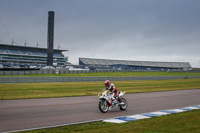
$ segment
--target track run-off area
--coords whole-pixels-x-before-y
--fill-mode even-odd
[[[56,98],[34,99],[12,100],[0,100],[0,132],[4,132],[21,130],[28,129],[51,127],[58,125],[67,125],[89,121],[96,121],[115,117],[131,115],[170,109],[177,108],[185,107],[200,104],[200,89],[193,89],[191,90],[168,91],[160,92],[139,93],[127,94],[124,96],[128,102],[128,107],[126,111],[122,111],[118,109],[113,110],[106,113],[101,113],[98,108],[98,97],[96,96],[69,97],[63,98]]]

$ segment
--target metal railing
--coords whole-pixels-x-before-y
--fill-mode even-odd
[[[128,70],[70,70],[70,71],[67,69],[62,69],[58,70],[54,69],[48,69],[44,70],[25,70],[9,71],[0,71],[0,75],[22,75],[37,74],[62,74],[77,73],[92,73],[107,72],[156,72],[159,70],[130,70],[132,69]],[[169,72],[183,72],[181,71],[172,71],[172,70]]]
[[[180,79],[187,79],[196,78],[200,78],[200,76],[137,76],[133,77],[0,77],[0,83],[37,83],[54,82],[88,82],[103,81],[107,80],[114,81],[124,81],[141,80],[163,80]]]

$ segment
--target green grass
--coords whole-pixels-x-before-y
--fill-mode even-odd
[[[200,76],[200,73],[184,72],[100,72],[98,73],[80,73],[64,74],[37,74],[21,75],[9,75],[3,76],[5,75],[0,75],[0,77],[107,77],[120,76],[124,77],[122,76],[189,76],[193,75]]]
[[[61,97],[82,96],[86,96],[97,95],[104,87],[104,83],[102,82],[64,82],[60,83],[33,83],[11,84],[0,84],[0,100],[15,99],[19,99],[38,98],[46,98]],[[113,82],[119,90],[127,91],[125,92],[127,93],[136,93],[145,92],[166,91],[176,90],[193,89],[200,89],[200,79],[180,79],[176,80],[156,80],[148,81],[150,80],[138,81],[115,81]]]
[[[159,117],[155,117],[148,119],[146,119],[118,124],[111,123],[99,122],[90,123],[77,125],[68,126],[53,128],[39,130],[27,131],[24,133],[47,133],[45,132],[52,133],[112,133],[116,132],[125,133],[199,133],[200,131],[200,110],[192,110],[194,111],[189,111],[181,113],[168,115]]]
[[[160,117],[156,117],[149,119],[140,120],[121,124],[106,123],[102,122],[98,122],[76,125],[54,128],[45,129],[39,130],[27,131],[27,133],[46,133],[44,132],[53,133],[91,133],[89,132],[96,133],[119,132],[135,133],[158,133],[162,132],[173,133],[187,132],[194,133],[200,132],[200,110],[195,110],[193,111],[185,112],[177,114],[173,114],[165,116]],[[103,82],[74,82],[69,83],[34,83],[12,84],[0,84],[0,100],[15,99],[41,98],[65,97],[78,96],[86,96],[97,95],[104,87]],[[123,90],[129,93],[151,92],[160,91],[182,90],[189,89],[200,89],[200,79],[180,79],[176,80],[156,80],[148,81],[150,80],[138,81],[114,81],[114,83],[119,90]],[[196,75],[200,76],[200,73],[168,72],[118,72],[114,73],[88,73],[70,74],[48,75],[28,75],[16,76],[19,77],[30,77],[38,76],[42,77],[47,76],[67,76],[74,77],[72,76],[83,77],[88,77],[102,76],[106,77],[111,76],[179,76],[183,75],[185,76]]]

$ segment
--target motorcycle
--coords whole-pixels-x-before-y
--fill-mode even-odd
[[[126,110],[128,106],[128,104],[125,98],[122,98],[122,97],[125,93],[125,91],[120,91],[118,96],[121,98],[121,104],[118,99],[117,97],[114,101],[114,93],[112,94],[109,93],[109,90],[103,89],[98,95],[99,101],[100,99],[99,104],[99,110],[103,113],[105,113],[109,110],[111,110],[115,108],[120,108],[120,110]],[[113,107],[110,107],[110,103],[112,99],[112,101]]]

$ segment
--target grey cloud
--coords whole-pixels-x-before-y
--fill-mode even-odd
[[[77,62],[78,57],[117,58],[133,60],[140,57],[144,60],[153,60],[157,57],[162,57],[163,61],[167,60],[166,56],[172,57],[171,61],[176,61],[181,58],[186,61],[186,56],[193,66],[198,66],[200,42],[199,36],[200,32],[199,24],[200,20],[199,11],[200,13],[200,1],[196,0],[170,0],[166,1],[156,0],[103,0],[78,0],[74,1],[70,0],[60,0],[56,1],[50,0],[37,0],[33,1],[29,0],[21,0],[17,2],[5,1],[0,1],[5,6],[10,7],[9,9],[1,6],[0,11],[0,17],[2,21],[0,22],[1,36],[0,40],[11,40],[13,37],[20,42],[24,42],[25,39],[30,41],[32,43],[41,42],[45,48],[46,47],[47,33],[47,13],[50,9],[55,11],[55,45],[59,44],[66,49],[71,50],[65,54],[68,55],[71,62]]]

